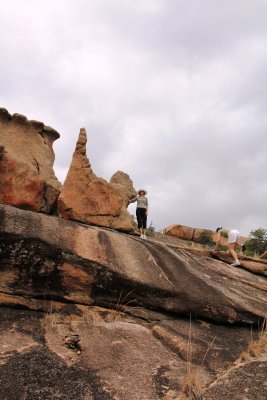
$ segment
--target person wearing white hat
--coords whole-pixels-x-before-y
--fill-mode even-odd
[[[132,203],[136,201],[137,202],[136,215],[138,224],[138,228],[140,232],[140,237],[144,239],[146,239],[147,220],[148,208],[148,200],[146,196],[148,192],[144,189],[139,189],[138,191],[138,195],[129,201]]]

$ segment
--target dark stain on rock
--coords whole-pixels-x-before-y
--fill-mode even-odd
[[[116,272],[112,272],[98,265],[96,272],[95,280],[92,287],[91,296],[94,301],[95,305],[99,305],[107,307],[107,308],[114,307],[120,308],[124,306],[128,306],[132,307],[137,306],[144,306],[154,310],[165,310],[163,299],[167,300],[177,298],[177,294],[140,283],[137,285],[135,281],[126,278]]]
[[[14,354],[4,365],[0,365],[1,386],[0,387],[0,398],[3,400],[16,400],[20,399],[35,400],[45,400],[58,398],[62,400],[71,400],[69,399],[83,400],[86,398],[91,398],[95,400],[111,400],[113,397],[105,391],[104,386],[94,372],[77,367],[69,367],[57,356],[50,351],[45,347],[40,346],[22,354]]]
[[[61,296],[68,293],[63,281],[63,278],[58,267],[63,262],[61,252],[59,249],[39,240],[26,238],[21,238],[15,235],[3,234],[0,237],[0,271],[11,270],[15,270],[18,278],[9,285],[16,293],[28,293],[32,296],[41,296],[54,295]]]
[[[71,315],[82,316],[83,314],[81,310],[74,304],[65,304],[65,305],[61,307],[60,312],[61,314],[66,315]]]
[[[109,237],[106,232],[102,231],[99,231],[98,234],[98,238],[100,243],[102,247],[105,252],[107,258],[112,264],[112,262],[116,263],[117,262],[116,258],[116,254],[115,254]]]
[[[163,364],[157,371],[156,375],[154,376],[153,380],[156,390],[157,396],[161,399],[165,398],[166,394],[169,390],[173,390],[177,391],[179,387],[178,383],[170,382],[166,375],[166,373],[171,369]]]
[[[12,329],[28,335],[32,336],[35,341],[42,343],[44,342],[43,331],[42,327],[43,317],[44,316],[43,312],[5,307],[0,307],[0,334],[5,331]]]

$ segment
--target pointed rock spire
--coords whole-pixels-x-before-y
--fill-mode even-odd
[[[128,204],[127,197],[132,197],[130,192],[134,189],[129,190],[129,186],[133,186],[127,181],[127,186],[109,183],[105,180],[96,176],[91,167],[86,151],[87,137],[85,128],[81,128],[76,145],[72,160],[71,165],[58,200],[58,210],[60,215],[64,218],[95,225],[109,227],[129,232],[134,231],[135,227],[133,219],[126,209]]]

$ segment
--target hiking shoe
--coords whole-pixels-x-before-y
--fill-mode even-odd
[[[239,266],[240,265],[240,261],[238,260],[236,261],[230,265],[234,266]]]

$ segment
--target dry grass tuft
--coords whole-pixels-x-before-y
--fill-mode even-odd
[[[202,391],[202,385],[197,367],[193,366],[192,360],[193,350],[192,328],[191,319],[191,314],[190,316],[190,320],[188,340],[187,359],[187,373],[183,378],[180,385],[180,390],[179,397],[176,399],[183,400],[203,400]],[[215,336],[205,353],[201,366],[202,366],[215,340]]]
[[[203,398],[201,394],[202,386],[199,379],[199,375],[197,370],[191,366],[190,370],[187,373],[183,379],[181,383],[179,398],[179,400],[202,400]]]
[[[252,358],[256,358],[260,357],[263,353],[267,352],[267,319],[265,318],[262,325],[260,329],[259,336],[257,340],[251,340],[249,341],[247,350],[242,352],[238,360],[240,362],[246,362],[250,360]]]
[[[57,325],[58,324],[63,323],[63,319],[62,315],[58,312],[54,312],[50,311],[52,312],[45,313],[43,317],[42,324],[44,329],[48,327]]]
[[[250,356],[248,352],[247,351],[243,351],[240,355],[238,361],[242,362],[246,362],[250,360]],[[231,365],[228,367],[230,368],[233,366]]]

